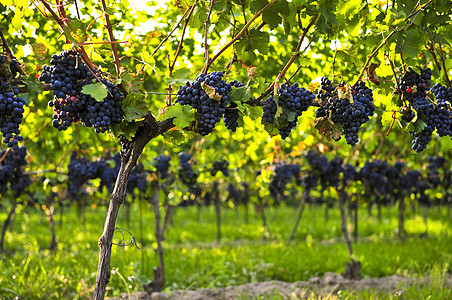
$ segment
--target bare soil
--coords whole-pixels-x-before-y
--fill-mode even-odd
[[[323,277],[314,277],[307,281],[301,281],[290,283],[278,281],[255,282],[237,286],[231,286],[213,289],[209,288],[197,290],[175,290],[168,292],[161,293],[155,292],[137,292],[138,300],[211,300],[254,299],[267,296],[280,295],[282,299],[307,299],[314,295],[320,296],[337,295],[339,290],[355,291],[372,290],[389,294],[398,295],[403,294],[403,291],[415,284],[421,285],[428,285],[428,280],[421,280],[397,275],[379,278],[369,278],[358,280],[351,280],[344,278],[341,274],[331,273],[327,272]],[[452,289],[452,278],[446,278],[444,284]],[[120,298],[114,300],[124,299],[128,299],[127,294]],[[135,294],[130,298],[136,300]]]

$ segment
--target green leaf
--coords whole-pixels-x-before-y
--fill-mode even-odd
[[[253,120],[257,120],[257,119],[261,118],[262,114],[263,114],[262,107],[246,105],[243,106],[246,108],[246,109],[244,114],[249,117]]]
[[[287,117],[287,121],[291,122],[297,120],[297,112],[293,111],[289,111],[285,113]]]
[[[175,118],[173,121],[174,125],[180,129],[182,129],[190,126],[191,124],[195,119],[194,115],[194,111],[191,106],[187,105],[180,105],[178,102],[174,105],[166,108],[164,115],[165,118]]]
[[[33,99],[37,99],[38,95],[42,94],[43,91],[41,83],[37,80],[35,75],[31,72],[28,76],[24,75],[21,75],[21,78],[28,88],[29,98]]]
[[[425,35],[424,35],[417,29],[413,29],[405,32],[403,39],[402,39],[397,42],[400,43],[400,50],[403,54],[408,56],[414,58],[423,50],[424,50],[425,41]]]
[[[275,123],[269,123],[265,122],[264,125],[265,130],[269,133],[270,136],[275,136],[279,134],[279,131],[278,126],[275,119]]]
[[[180,131],[176,130],[172,130],[163,134],[164,139],[169,142],[176,145],[179,145],[185,142],[186,140],[186,136]]]
[[[251,2],[250,9],[252,13],[256,13],[266,6],[269,2],[270,1],[264,0],[255,0]]]
[[[406,126],[407,131],[413,131],[417,133],[419,133],[424,130],[427,126],[426,122],[428,119],[428,117],[424,115],[417,115],[417,111],[416,113],[416,117],[409,123],[408,122],[407,128]]]
[[[144,100],[145,98],[145,94],[139,93],[134,93],[136,94],[129,93],[122,103],[122,108],[124,112],[124,116],[125,120],[131,122],[135,120],[141,119],[145,116],[148,111]]]
[[[242,102],[245,102],[252,98],[252,93],[251,88],[247,82],[247,85],[237,88],[233,88],[232,92],[230,94],[230,98],[232,102],[237,103],[237,104],[242,113],[243,111],[243,107]]]
[[[132,122],[124,121],[123,122],[114,124],[111,124],[110,128],[113,135],[117,138],[121,136],[125,136],[129,140],[134,137],[135,134],[139,126],[143,121],[136,122]]]
[[[166,80],[167,83],[173,85],[171,84],[185,85],[188,81],[192,81],[192,80],[189,76],[191,71],[190,70],[190,69],[185,68],[181,68],[179,69],[178,69],[174,72],[173,73],[171,77],[167,77]]]
[[[107,87],[103,84],[98,82],[98,83],[89,84],[84,86],[83,87],[81,91],[84,95],[89,95],[99,102],[104,100],[104,98],[108,96],[108,91]]]

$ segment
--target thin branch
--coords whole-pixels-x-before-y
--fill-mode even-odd
[[[179,21],[174,27],[170,33],[166,36],[154,50],[151,55],[152,56],[156,54],[156,53],[159,49],[171,36],[177,28],[179,28],[180,25],[184,19],[186,15],[190,10],[191,9],[187,9],[182,16],[182,17]]]
[[[445,60],[443,52],[441,43],[439,43],[439,53],[442,65],[443,71],[445,75],[446,83],[447,81],[447,86],[450,87],[452,86],[448,76],[447,69],[445,64]]]
[[[79,9],[78,4],[78,0],[74,0],[75,5],[78,19],[80,20],[81,18]]]
[[[116,45],[114,42],[114,37],[112,29],[112,26],[110,21],[109,16],[106,12],[107,8],[105,0],[101,0],[101,4],[108,33],[109,39],[112,43],[111,42],[111,47],[113,55],[114,60],[113,62],[115,65],[116,70],[117,74],[117,78],[119,78],[120,74],[121,67]]]
[[[335,81],[334,80],[335,72],[335,65],[338,49],[337,51],[337,47],[336,46],[335,52],[333,57],[332,66],[332,77],[331,82]],[[336,42],[335,43],[336,45]]]
[[[211,0],[210,7],[205,23],[204,41],[205,57],[205,63],[202,73],[207,73],[209,66],[209,49],[207,41],[208,32],[210,23],[210,19],[213,7],[213,6],[215,2],[214,0]]]
[[[11,148],[7,148],[3,156],[1,157],[0,158],[0,163],[4,160],[9,152],[10,150],[11,152]]]
[[[264,12],[270,7],[278,1],[279,0],[273,0],[269,3],[252,17],[244,26],[240,32],[228,43],[215,54],[213,58],[209,61],[207,68],[208,69],[215,60],[228,48],[235,42],[242,37],[242,36],[247,30],[252,23]]]
[[[432,42],[430,42],[429,45],[426,45],[427,50],[429,51],[433,58],[435,64],[437,68],[439,73],[441,73],[441,67],[436,56],[434,49],[434,43]]]
[[[277,77],[264,93],[261,94],[258,98],[254,99],[250,102],[248,102],[248,104],[258,102],[267,96],[273,89],[275,85],[280,79],[284,78],[285,74],[289,68],[298,57],[300,56],[301,52],[300,50],[302,43],[311,27],[313,26],[320,14],[316,14],[312,19],[308,26],[304,29],[294,53],[281,72],[279,73]]]
[[[396,32],[396,30],[393,30],[380,44],[372,53],[368,56],[366,61],[355,84],[356,84],[361,81],[362,77],[363,77],[364,73],[367,69],[369,64],[373,58],[378,52],[387,42]]]
[[[409,24],[405,27],[401,29],[396,28],[389,34],[371,54],[367,59],[361,71],[357,81],[356,81],[355,85],[361,80],[370,63],[373,58],[378,52],[397,31],[405,30],[409,28],[413,23],[415,19],[418,15],[420,11],[423,11],[426,6],[432,2],[432,0],[430,0],[418,10],[416,10],[416,9],[418,5],[417,3],[415,7],[412,12],[406,19],[407,22],[412,16],[413,18],[410,24]]]
[[[169,66],[169,77],[171,77],[175,65],[183,44],[185,32],[187,28],[188,23],[196,5],[198,1],[199,0],[195,0],[194,4],[192,5],[188,14],[184,20],[184,24],[182,32],[180,41],[175,55],[174,60]],[[171,98],[172,86],[170,83],[168,86],[168,92],[167,105],[170,106],[171,104]]]
[[[12,51],[11,50],[8,45],[6,40],[3,34],[3,29],[4,28],[0,27],[0,36],[2,43],[3,47],[7,54],[11,57],[13,57]]]

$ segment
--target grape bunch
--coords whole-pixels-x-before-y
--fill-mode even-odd
[[[447,108],[451,107],[452,103],[452,87],[445,87],[438,83],[437,82],[430,90],[434,95],[436,99],[437,105],[442,108]]]
[[[106,158],[102,158],[99,162],[99,166],[100,170],[99,174],[100,182],[98,190],[101,192],[104,186],[110,194],[112,193],[120,168],[121,162],[120,153],[116,153],[111,159],[109,154]],[[110,166],[110,160],[114,161],[115,167]]]
[[[147,173],[144,168],[144,166],[141,162],[134,167],[134,168],[130,176],[129,181],[127,187],[127,191],[128,193],[133,195],[136,188],[139,192],[143,193],[146,191],[147,185]]]
[[[448,136],[452,136],[452,123],[450,109],[450,105],[452,97],[452,88],[446,88],[439,84],[437,84],[430,89],[432,71],[429,69],[421,69],[419,74],[411,68],[403,75],[399,83],[399,86],[404,100],[408,100],[410,107],[406,109],[407,113],[404,113],[402,118],[406,121],[412,121],[415,115],[411,109],[415,110],[418,116],[425,116],[425,120],[426,126],[419,131],[410,131],[411,136],[414,138],[412,142],[412,149],[418,152],[424,151],[430,141],[435,130],[440,137]],[[436,102],[428,100],[428,93],[434,94]]]
[[[361,169],[359,173],[359,180],[367,186],[373,191],[377,192],[379,196],[385,195],[387,191],[387,176],[386,176],[389,166],[387,161],[383,161],[377,159],[373,161],[366,161],[365,165]]]
[[[194,173],[190,161],[191,158],[189,154],[184,152],[182,152],[178,155],[179,159],[179,163],[181,167],[179,174],[179,176],[181,180],[185,185],[189,186],[193,186],[197,181],[197,174]]]
[[[240,201],[240,191],[235,187],[233,183],[229,183],[227,187],[228,194],[227,199],[228,201],[232,201],[232,203],[237,207]]]
[[[339,123],[342,127],[344,136],[348,145],[354,145],[359,141],[358,134],[359,128],[368,121],[373,114],[375,110],[373,102],[373,94],[371,89],[367,87],[364,82],[359,82],[351,89],[342,82],[335,90],[330,80],[325,77],[321,79],[321,86],[317,95],[323,105],[316,110],[316,118],[325,118],[330,117],[334,123]],[[341,138],[339,136],[337,140]]]
[[[234,132],[235,132],[237,127],[238,127],[239,112],[238,107],[237,109],[237,104],[233,102],[231,102],[228,107],[226,107],[223,120],[226,127],[228,129]],[[229,83],[232,87],[234,87],[239,88],[244,86],[243,83],[236,81],[238,80],[233,80],[233,81]]]
[[[189,105],[197,110],[198,116],[197,118],[198,126],[197,132],[203,136],[205,136],[212,132],[215,126],[223,117],[226,111],[226,107],[229,102],[229,94],[232,89],[231,84],[226,83],[223,79],[223,73],[219,71],[206,75],[202,73],[197,77],[195,82],[186,82],[188,83],[178,89],[176,102],[180,103],[182,105]],[[235,126],[229,126],[232,128]]]
[[[8,68],[7,59],[4,55],[0,55],[0,71],[1,69],[0,78],[0,130],[3,137],[2,141],[6,144],[6,146],[15,150],[19,149],[18,143],[24,140],[20,133],[19,125],[22,123],[25,101],[20,97],[18,88],[14,85],[10,86],[10,80],[16,76],[18,67],[17,64],[18,64],[17,60],[13,58]]]
[[[286,189],[286,185],[292,181],[293,178],[299,186],[301,183],[301,169],[299,164],[295,164],[281,163],[283,164],[276,165],[274,175],[270,181],[269,186],[269,191],[271,196],[276,200],[283,198],[284,200],[286,197],[284,193],[285,189]]]
[[[27,150],[25,146],[24,146],[17,149],[5,150],[0,151],[0,158],[4,157],[0,164],[0,195],[6,193],[8,189],[8,184],[9,182],[9,187],[14,193],[15,197],[20,196],[23,192],[31,183],[31,181],[28,175],[24,174],[23,167],[27,165],[27,160],[25,159],[27,154]]]
[[[275,95],[271,95],[266,101],[263,110],[262,123],[274,123],[276,114],[279,106],[282,110],[282,117],[277,117],[281,121],[281,125],[278,125],[279,135],[284,139],[288,137],[292,129],[296,126],[298,117],[312,105],[315,95],[303,87],[299,87],[298,83],[291,85],[283,84],[278,88],[279,97],[277,97],[278,104],[275,100]],[[289,114],[293,114],[293,118],[288,117]]]
[[[170,165],[171,157],[166,155],[160,155],[154,158],[154,165],[156,169],[157,173],[160,177],[160,178],[165,179],[168,177],[168,172]]]
[[[123,112],[121,107],[121,103],[124,98],[124,94],[111,82],[104,78],[106,74],[103,73],[98,70],[94,70],[95,76],[80,58],[75,50],[64,50],[62,53],[53,55],[50,62],[51,66],[45,65],[38,79],[48,84],[49,83],[54,95],[54,100],[48,102],[50,107],[53,107],[54,112],[52,125],[60,131],[67,129],[72,123],[81,121],[84,127],[94,127],[96,133],[105,132],[113,124],[120,123],[123,119]],[[102,101],[98,101],[89,95],[82,93],[82,88],[87,85],[97,81],[99,79],[108,91],[107,96]]]
[[[230,163],[223,159],[224,160],[218,161],[214,161],[212,169],[210,171],[211,175],[214,176],[220,171],[222,172],[224,176],[228,177],[230,175],[228,167]]]
[[[76,198],[83,190],[82,188],[84,184],[88,183],[88,181],[92,179],[99,178],[101,173],[100,162],[92,162],[84,157],[78,157],[77,152],[73,151],[71,154],[70,159],[68,166],[68,190],[69,194],[72,198]]]
[[[429,157],[427,158],[427,162],[429,163],[427,167],[427,179],[430,184],[434,187],[439,187],[437,186],[441,184],[442,179],[440,174],[439,169],[447,167],[446,166],[446,159],[443,157],[439,156],[435,156],[433,157]]]

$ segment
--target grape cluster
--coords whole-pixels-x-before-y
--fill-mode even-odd
[[[59,130],[65,130],[74,122],[81,121],[84,127],[94,127],[96,133],[105,132],[113,124],[122,122],[123,116],[123,112],[121,108],[121,102],[125,97],[113,83],[104,78],[105,74],[95,69],[96,76],[92,73],[74,50],[64,50],[62,53],[53,55],[50,62],[51,66],[45,65],[39,77],[39,80],[49,84],[54,94],[54,100],[49,101],[49,106],[53,108],[54,112],[52,125]],[[107,96],[102,101],[98,101],[90,96],[81,92],[82,88],[87,85],[97,81],[98,78],[108,90]]]
[[[220,171],[222,172],[224,176],[228,177],[230,175],[228,167],[230,163],[223,159],[224,160],[218,161],[214,161],[212,169],[210,171],[211,175],[214,176]]]
[[[160,155],[154,158],[154,165],[156,169],[157,173],[160,177],[160,178],[164,179],[168,177],[168,172],[170,165],[171,157],[166,155]]]
[[[430,90],[434,95],[436,99],[437,105],[442,108],[449,108],[452,104],[452,87],[445,87],[438,83],[437,82]]]
[[[104,186],[110,194],[112,192],[120,169],[121,161],[120,154],[118,153],[111,158],[109,154],[104,158],[99,161],[100,172],[99,173],[100,182],[99,187],[99,191],[102,191]],[[114,162],[114,168],[110,164],[111,159]]]
[[[316,175],[311,178],[307,178],[304,180],[311,180],[311,183],[315,181],[320,180],[320,184],[322,189],[326,189],[328,186],[337,187],[340,181],[340,175],[343,171],[343,166],[342,168],[343,160],[341,157],[336,157],[329,161],[327,157],[319,153],[314,150],[309,150],[305,156],[306,159],[311,168],[311,172]]]
[[[270,194],[275,200],[279,200],[281,197],[285,200],[284,190],[286,189],[286,185],[292,181],[293,178],[299,186],[301,183],[301,170],[300,165],[296,164],[287,164],[283,163],[275,166],[275,170],[274,175],[270,181],[269,186],[269,190]]]
[[[229,101],[229,94],[232,89],[231,84],[226,83],[223,79],[223,74],[220,70],[207,75],[202,73],[197,77],[195,82],[186,82],[188,83],[178,89],[176,102],[180,103],[182,105],[189,105],[197,110],[198,116],[197,118],[198,126],[197,132],[203,136],[204,136],[212,132],[215,126],[223,117],[226,111],[226,107]],[[210,95],[216,99],[213,99],[209,96]],[[209,95],[205,91],[209,91]]]
[[[421,69],[420,74],[410,68],[403,76],[399,83],[399,87],[401,91],[403,99],[408,100],[410,107],[403,110],[403,120],[408,122],[412,120],[415,115],[412,109],[416,111],[418,116],[425,116],[426,122],[426,126],[420,131],[410,131],[411,136],[414,138],[412,142],[412,149],[418,152],[424,151],[431,139],[431,137],[435,130],[440,137],[448,136],[452,136],[452,123],[450,111],[450,105],[452,97],[452,89],[443,87],[438,83],[430,89],[432,71],[429,69]],[[428,96],[428,92],[432,93],[436,97],[436,102],[429,101]]]
[[[19,149],[18,143],[24,140],[20,133],[19,125],[22,123],[25,102],[19,95],[19,89],[15,86],[10,86],[8,78],[14,78],[17,73],[18,64],[17,60],[13,58],[8,68],[6,56],[0,55],[0,70],[4,70],[4,74],[0,72],[0,130],[3,137],[2,141],[6,144],[6,146],[15,150]],[[8,69],[12,75],[6,74]]]
[[[369,187],[371,191],[375,191],[378,195],[382,196],[387,193],[386,186],[387,188],[387,171],[389,166],[387,161],[382,161],[377,159],[373,161],[366,161],[365,165],[361,169],[359,173],[359,180],[363,182],[367,186]]]
[[[268,123],[274,123],[275,117],[277,110],[277,105],[275,101],[273,100],[273,96],[270,96],[265,102],[264,106],[263,107],[263,112],[262,121]]]
[[[228,194],[227,199],[228,201],[232,201],[232,203],[236,206],[239,204],[240,200],[240,191],[231,183],[229,183],[227,187]]]
[[[427,179],[430,184],[434,187],[439,187],[437,186],[441,184],[441,178],[440,174],[439,169],[444,168],[445,168],[446,160],[444,157],[439,156],[435,156],[433,157],[429,157],[427,158],[427,162],[429,163],[427,167]]]
[[[425,114],[428,109],[429,102],[426,97],[431,84],[431,79],[432,73],[431,69],[427,68],[421,70],[419,74],[410,67],[407,72],[404,74],[399,83],[399,87],[402,93],[403,100],[408,100],[410,104],[417,112],[421,114]]]
[[[23,192],[31,183],[31,181],[28,175],[24,174],[23,167],[27,165],[27,160],[25,159],[27,154],[27,150],[24,146],[17,149],[5,150],[0,151],[0,158],[4,158],[3,159],[0,164],[0,195],[6,193],[8,189],[8,184],[9,182],[9,187],[14,193],[14,197],[19,197]]]
[[[237,103],[231,102],[228,107],[226,107],[223,120],[226,127],[228,129],[234,132],[235,132],[237,127],[238,127],[238,120],[240,115],[237,107]],[[244,86],[243,83],[236,81],[238,80],[232,80],[234,81],[230,82],[231,87],[234,87],[239,88]]]
[[[83,190],[82,188],[89,180],[94,179],[100,177],[101,172],[100,163],[98,162],[92,162],[84,157],[78,157],[76,151],[71,152],[70,160],[68,166],[68,190],[69,194],[72,198],[76,198]]]
[[[303,87],[299,87],[298,82],[292,85],[282,84],[278,90],[279,95],[277,104],[275,100],[275,95],[271,95],[266,101],[263,110],[262,123],[274,123],[276,114],[279,106],[281,109],[286,122],[282,121],[282,125],[278,127],[280,136],[284,139],[288,137],[292,129],[296,126],[298,117],[312,105],[315,95]],[[294,114],[294,120],[289,121],[288,114]]]
[[[191,158],[189,154],[184,152],[182,152],[178,154],[179,159],[179,163],[181,167],[179,174],[179,176],[181,180],[184,184],[188,186],[192,186],[196,184],[197,180],[197,174],[195,174],[190,163]]]
[[[127,191],[128,193],[133,195],[136,188],[139,192],[144,193],[147,187],[147,173],[144,168],[144,166],[141,162],[134,167],[134,168],[130,176],[129,181],[127,187]]]
[[[344,83],[340,84],[335,91],[330,80],[324,77],[321,81],[321,86],[317,95],[323,104],[316,112],[316,117],[321,118],[330,117],[333,122],[341,124],[347,144],[354,145],[359,141],[358,132],[361,125],[367,122],[373,114],[375,110],[373,102],[373,94],[371,89],[367,87],[364,82],[359,82],[350,90]]]

